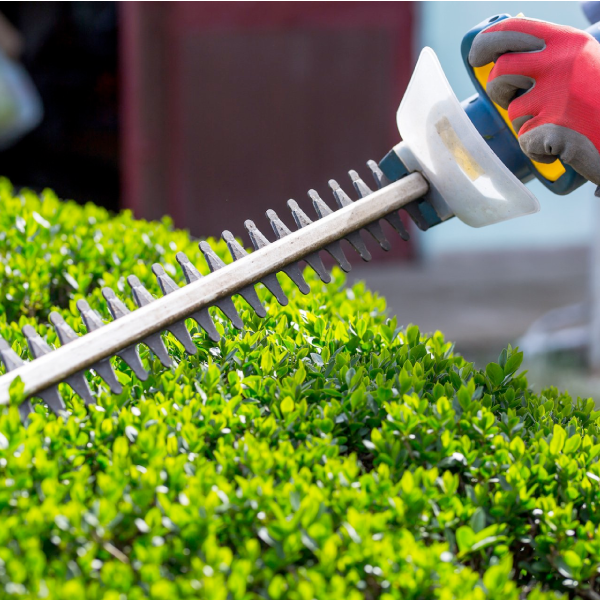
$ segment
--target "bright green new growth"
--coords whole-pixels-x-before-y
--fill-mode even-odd
[[[149,381],[140,384],[121,361],[114,361],[125,392],[118,396],[100,390],[98,404],[88,409],[63,386],[71,416],[66,420],[47,414],[40,403],[24,427],[14,406],[0,412],[0,585],[4,596],[34,598],[272,599],[467,599],[536,600],[571,595],[593,598],[600,559],[600,480],[598,416],[592,400],[575,400],[552,389],[536,395],[528,391],[525,376],[516,374],[523,356],[510,348],[482,372],[455,354],[440,334],[423,338],[415,327],[403,330],[385,316],[385,303],[360,285],[345,290],[339,269],[331,286],[310,278],[314,293],[304,298],[283,278],[290,305],[281,309],[263,289],[269,316],[262,321],[236,300],[248,329],[237,333],[216,315],[224,339],[217,345],[192,327],[200,352],[190,358],[170,336],[167,343],[179,366],[165,371],[142,346],[143,359],[152,363]],[[0,188],[0,332],[26,357],[20,326],[31,322],[53,344],[57,340],[45,320],[53,306],[82,334],[74,303],[82,294],[107,317],[98,287],[109,284],[131,303],[124,277],[133,272],[155,294],[159,294],[149,266],[157,260],[182,283],[174,258],[181,249],[200,267],[204,264],[195,243],[168,223],[136,221],[127,212],[113,218],[98,207],[59,202],[52,193],[14,195],[5,181]],[[214,246],[225,257],[224,244]]]

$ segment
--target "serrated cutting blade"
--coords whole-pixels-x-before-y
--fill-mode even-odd
[[[249,254],[229,230],[222,233],[234,262],[226,265],[207,242],[200,242],[200,249],[211,272],[203,277],[197,267],[181,251],[176,257],[187,282],[182,288],[168,275],[162,265],[154,264],[152,269],[162,296],[157,298],[133,274],[127,278],[137,309],[131,311],[110,287],[101,290],[113,320],[107,324],[83,299],[76,304],[88,333],[80,337],[58,312],[49,317],[62,345],[54,350],[29,324],[22,328],[34,360],[28,362],[19,357],[7,341],[0,338],[0,360],[5,365],[6,373],[0,377],[0,404],[9,403],[11,383],[19,376],[24,383],[24,397],[39,396],[56,414],[66,409],[57,387],[60,382],[68,383],[87,404],[94,400],[84,373],[92,368],[106,383],[113,393],[120,393],[122,388],[110,363],[111,357],[117,356],[126,362],[138,379],[147,380],[148,373],[140,358],[138,344],[145,344],[167,369],[174,364],[162,337],[169,331],[191,355],[198,350],[184,322],[189,318],[196,320],[215,344],[220,337],[208,308],[218,307],[235,328],[242,329],[245,325],[231,297],[237,294],[244,298],[259,318],[268,314],[253,287],[260,282],[284,306],[288,301],[277,278],[277,273],[285,273],[303,294],[309,293],[310,288],[298,263],[305,261],[325,284],[332,280],[319,255],[322,250],[328,252],[346,272],[351,267],[339,242],[345,238],[364,260],[370,260],[371,255],[359,231],[365,228],[385,250],[391,247],[379,223],[380,218],[388,220],[404,240],[408,237],[397,211],[428,193],[428,183],[419,173],[413,173],[396,182],[384,184],[383,174],[369,164],[378,189],[373,192],[354,170],[349,173],[359,199],[353,200],[333,179],[330,184],[339,209],[334,211],[311,189],[309,195],[318,218],[312,221],[293,199],[287,203],[297,229],[292,231],[273,210],[266,211],[277,240],[271,243],[250,220],[244,223],[255,251]],[[27,400],[21,407],[21,413],[25,418],[31,407]]]

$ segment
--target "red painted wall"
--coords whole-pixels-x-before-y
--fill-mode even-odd
[[[218,236],[224,227],[241,236],[245,218],[253,218],[268,237],[272,237],[263,211],[273,207],[287,221],[285,201],[293,196],[309,215],[313,213],[305,193],[314,187],[331,206],[335,205],[326,185],[329,178],[336,178],[350,194],[352,187],[346,174],[353,167],[367,180],[366,160],[379,160],[398,139],[394,115],[412,70],[413,3],[347,2],[220,2],[132,2],[119,4],[121,40],[122,140],[123,202],[140,217],[155,218],[170,213],[178,226],[187,228],[197,235]],[[392,254],[395,258],[412,256],[412,245],[396,241]]]

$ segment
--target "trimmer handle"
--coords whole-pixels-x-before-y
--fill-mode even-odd
[[[478,93],[462,102],[463,108],[479,132],[503,162],[523,183],[535,177],[554,193],[560,195],[567,195],[587,181],[571,167],[563,164],[558,159],[551,164],[547,164],[531,161],[521,150],[516,134],[506,111],[491,101],[486,92],[487,80],[494,63],[490,63],[482,67],[473,67],[469,64],[468,57],[475,36],[488,27],[510,17],[510,14],[498,14],[484,21],[473,28],[464,36],[461,46],[461,52],[465,65]],[[600,24],[596,23],[586,30],[600,42]]]

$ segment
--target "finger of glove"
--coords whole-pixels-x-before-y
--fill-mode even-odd
[[[569,165],[582,176],[596,185],[600,185],[600,154],[591,141],[584,135],[571,129],[557,125],[547,123],[537,126],[533,126],[526,132],[519,136],[519,142],[522,150],[530,159],[538,162],[551,163],[559,156],[562,162]],[[533,119],[527,123],[534,123]]]
[[[535,81],[533,78],[517,74],[507,74],[496,77],[488,82],[486,89],[487,94],[493,101],[504,109],[508,109],[510,102],[515,99],[518,93],[523,90],[527,91],[534,87]]]
[[[469,63],[474,67],[480,67],[488,64],[491,62],[497,62],[500,57],[507,53],[517,53],[532,52],[542,50],[545,46],[545,40],[525,32],[506,30],[508,31],[492,31],[488,30],[481,32],[475,37],[469,53]]]
[[[540,89],[533,87],[529,91],[522,95],[512,99],[508,106],[508,116],[517,134],[524,133],[537,126],[541,125],[545,122],[540,120],[531,121],[531,119],[537,117],[543,109],[544,101],[540,97]]]

